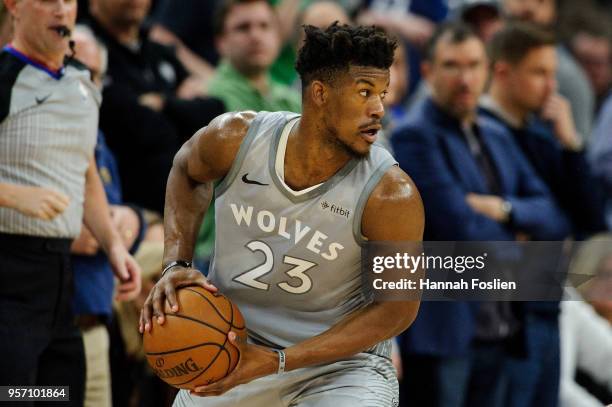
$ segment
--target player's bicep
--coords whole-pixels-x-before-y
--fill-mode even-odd
[[[419,193],[414,183],[407,174],[395,165],[385,175],[374,189],[371,194],[366,205],[362,219],[362,232],[371,241],[422,241],[425,218],[423,204]]]

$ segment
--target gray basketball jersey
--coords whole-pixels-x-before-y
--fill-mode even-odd
[[[361,217],[369,195],[389,168],[397,162],[381,146],[373,145],[368,158],[351,160],[338,172],[324,183],[304,191],[292,191],[284,182],[284,153],[289,127],[299,120],[299,116],[288,112],[260,112],[252,122],[229,173],[216,189],[216,238],[214,259],[209,277],[219,289],[238,305],[245,318],[251,338],[269,346],[287,347],[324,332],[351,313],[367,305],[369,301],[361,290],[361,244],[365,239],[361,233]],[[389,356],[390,345],[386,341],[369,351],[384,356]]]

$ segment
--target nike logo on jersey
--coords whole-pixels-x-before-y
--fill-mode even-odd
[[[258,181],[247,179],[248,173],[245,173],[242,178],[242,181],[247,184],[257,185],[262,186],[268,186],[269,184],[262,183]]]
[[[45,102],[51,95],[52,94],[50,94],[46,96],[41,98],[35,97],[35,98],[37,105],[39,105]]]

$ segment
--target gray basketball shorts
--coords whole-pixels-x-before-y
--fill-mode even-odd
[[[172,407],[200,406],[207,407],[350,407],[396,407],[398,403],[398,383],[394,367],[389,359],[365,353],[360,353],[349,359],[330,364],[298,369],[278,375],[270,375],[236,387],[221,396],[213,397],[204,397],[194,396],[185,390],[179,391]]]

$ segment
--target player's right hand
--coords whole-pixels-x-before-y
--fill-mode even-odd
[[[166,300],[172,313],[178,312],[179,306],[176,296],[176,289],[182,287],[194,285],[198,285],[211,292],[217,292],[218,289],[198,270],[193,268],[186,268],[177,266],[167,271],[163,277],[159,280],[151,290],[145,302],[140,314],[139,329],[140,333],[150,332],[152,327],[151,319],[156,316],[158,324],[163,325],[165,320],[164,303]]]
[[[51,220],[65,211],[71,201],[68,196],[60,192],[48,188],[28,186],[19,186],[15,190],[15,209],[21,213],[27,216],[38,218],[45,220]]]

